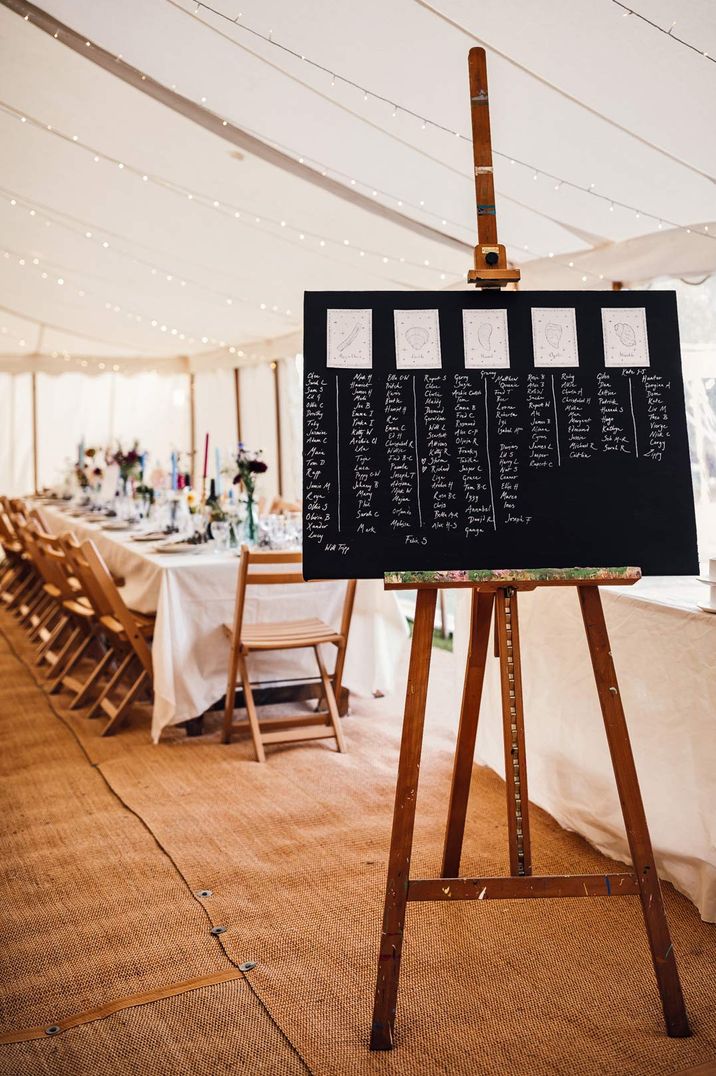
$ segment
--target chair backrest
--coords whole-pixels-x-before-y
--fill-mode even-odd
[[[236,641],[240,638],[247,586],[259,584],[267,585],[300,583],[304,581],[302,572],[298,566],[294,571],[274,571],[275,565],[302,565],[302,556],[301,552],[257,551],[252,550],[246,545],[242,545],[237,583],[233,636]]]
[[[0,542],[3,546],[7,546],[11,547],[18,542],[18,537],[10,517],[6,512],[4,504],[0,501]]]
[[[283,585],[304,583],[301,552],[252,550],[244,545],[241,550],[237,587],[233,636],[235,641],[240,639],[247,587],[254,585]],[[346,638],[349,629],[355,594],[356,580],[347,580],[342,617],[341,634]],[[295,570],[281,571],[275,569],[280,565],[293,565]]]
[[[80,545],[81,554],[111,610],[110,615],[121,625],[127,642],[132,648],[150,677],[152,676],[152,664],[151,651],[134,617],[124,601],[101,555],[91,540],[87,540]]]
[[[24,530],[28,551],[38,569],[46,581],[56,587],[63,598],[69,598],[74,596],[74,591],[70,583],[71,572],[65,552],[58,537],[46,533],[40,529],[36,522],[32,521]]]
[[[95,615],[99,619],[104,616],[113,616],[113,609],[102,588],[97,581],[77,540],[71,533],[60,536],[59,540],[65,552],[69,564],[73,573],[80,585],[82,595],[89,603]]]
[[[269,510],[269,514],[280,514],[301,513],[301,503],[298,501],[289,501],[277,496],[272,502]]]

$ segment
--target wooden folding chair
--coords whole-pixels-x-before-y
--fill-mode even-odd
[[[111,735],[120,727],[130,707],[142,691],[151,694],[153,682],[152,658],[149,643],[154,631],[154,618],[134,612],[127,607],[104,561],[92,541],[88,540],[81,544],[77,554],[77,564],[82,561],[82,572],[90,574],[93,580],[91,603],[96,603],[99,622],[107,637],[117,663],[114,671],[98,697],[91,705],[86,716],[93,717],[103,712],[110,718],[102,731],[102,736]]]
[[[89,647],[92,638],[89,628],[92,611],[79,595],[80,585],[73,573],[59,537],[42,532],[34,522],[26,528],[25,537],[31,555],[44,579],[43,589],[53,604],[57,615],[54,620],[41,621],[37,633],[41,641],[38,655],[39,661],[50,665],[49,688],[51,694],[61,688],[63,679],[80,660]]]
[[[326,738],[335,739],[338,751],[346,750],[336,699],[339,695],[355,593],[355,580],[347,580],[340,632],[318,618],[304,620],[248,624],[243,621],[247,586],[302,584],[301,553],[252,551],[245,545],[241,550],[225,707],[223,741],[229,744],[234,726],[233,719],[237,681],[242,689],[257,761],[265,762],[265,745]],[[259,720],[247,666],[247,658],[250,652],[313,648],[327,710],[309,714],[295,714]],[[337,648],[335,668],[332,675],[328,675],[319,647],[330,643]],[[275,571],[277,565],[294,565],[293,571]]]
[[[67,559],[68,565],[79,586],[79,594],[63,603],[64,611],[83,619],[88,645],[76,654],[76,660],[68,663],[61,680],[61,686],[74,693],[69,705],[69,709],[75,709],[87,703],[100,684],[115,656],[112,646],[101,620],[102,615],[111,614],[111,607],[104,599],[101,590],[80,549],[80,544],[71,533],[60,536],[59,541]],[[89,659],[91,664],[83,679],[80,675],[80,669],[74,670],[82,659]]]

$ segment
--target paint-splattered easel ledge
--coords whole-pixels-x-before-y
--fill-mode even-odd
[[[406,571],[384,573],[384,584],[391,587],[429,584],[438,586],[488,584],[503,586],[512,584],[567,583],[583,582],[587,583],[628,585],[637,582],[641,577],[641,569],[631,566],[607,568],[580,567],[561,569],[557,568],[482,570]]]

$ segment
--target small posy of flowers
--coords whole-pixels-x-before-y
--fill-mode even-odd
[[[115,464],[119,467],[121,479],[127,479],[138,476],[141,470],[143,454],[140,450],[138,441],[136,439],[131,448],[125,452],[119,443],[115,450],[107,450],[106,455],[107,463]]]
[[[262,451],[250,451],[240,442],[236,461],[237,471],[232,484],[241,486],[249,497],[253,497],[258,476],[266,472],[269,467],[262,457]]]
[[[78,484],[82,489],[86,489],[91,485],[97,485],[102,479],[104,475],[104,469],[99,465],[100,459],[100,453],[98,449],[93,447],[89,447],[84,450],[83,463],[75,465],[74,471]]]
[[[87,470],[84,466],[75,465],[74,472],[78,484],[81,489],[86,489],[89,487],[90,481]]]

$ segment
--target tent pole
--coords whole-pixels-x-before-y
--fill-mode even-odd
[[[236,420],[237,442],[242,443],[241,409],[240,400],[240,369],[236,366],[233,371],[234,379],[235,408],[236,410]]]
[[[33,482],[34,492],[37,496],[38,490],[38,439],[37,416],[37,378],[36,371],[32,370],[31,379],[32,413],[32,451],[33,473]]]
[[[195,398],[195,373],[189,372],[189,409],[190,431],[190,464],[191,486],[193,490],[196,486],[196,421]]]
[[[277,361],[273,361],[271,364],[273,374],[274,386],[275,417],[276,421],[276,439],[278,470],[278,497],[283,498],[282,461],[282,442],[281,419],[280,396],[280,382],[279,365]]]

